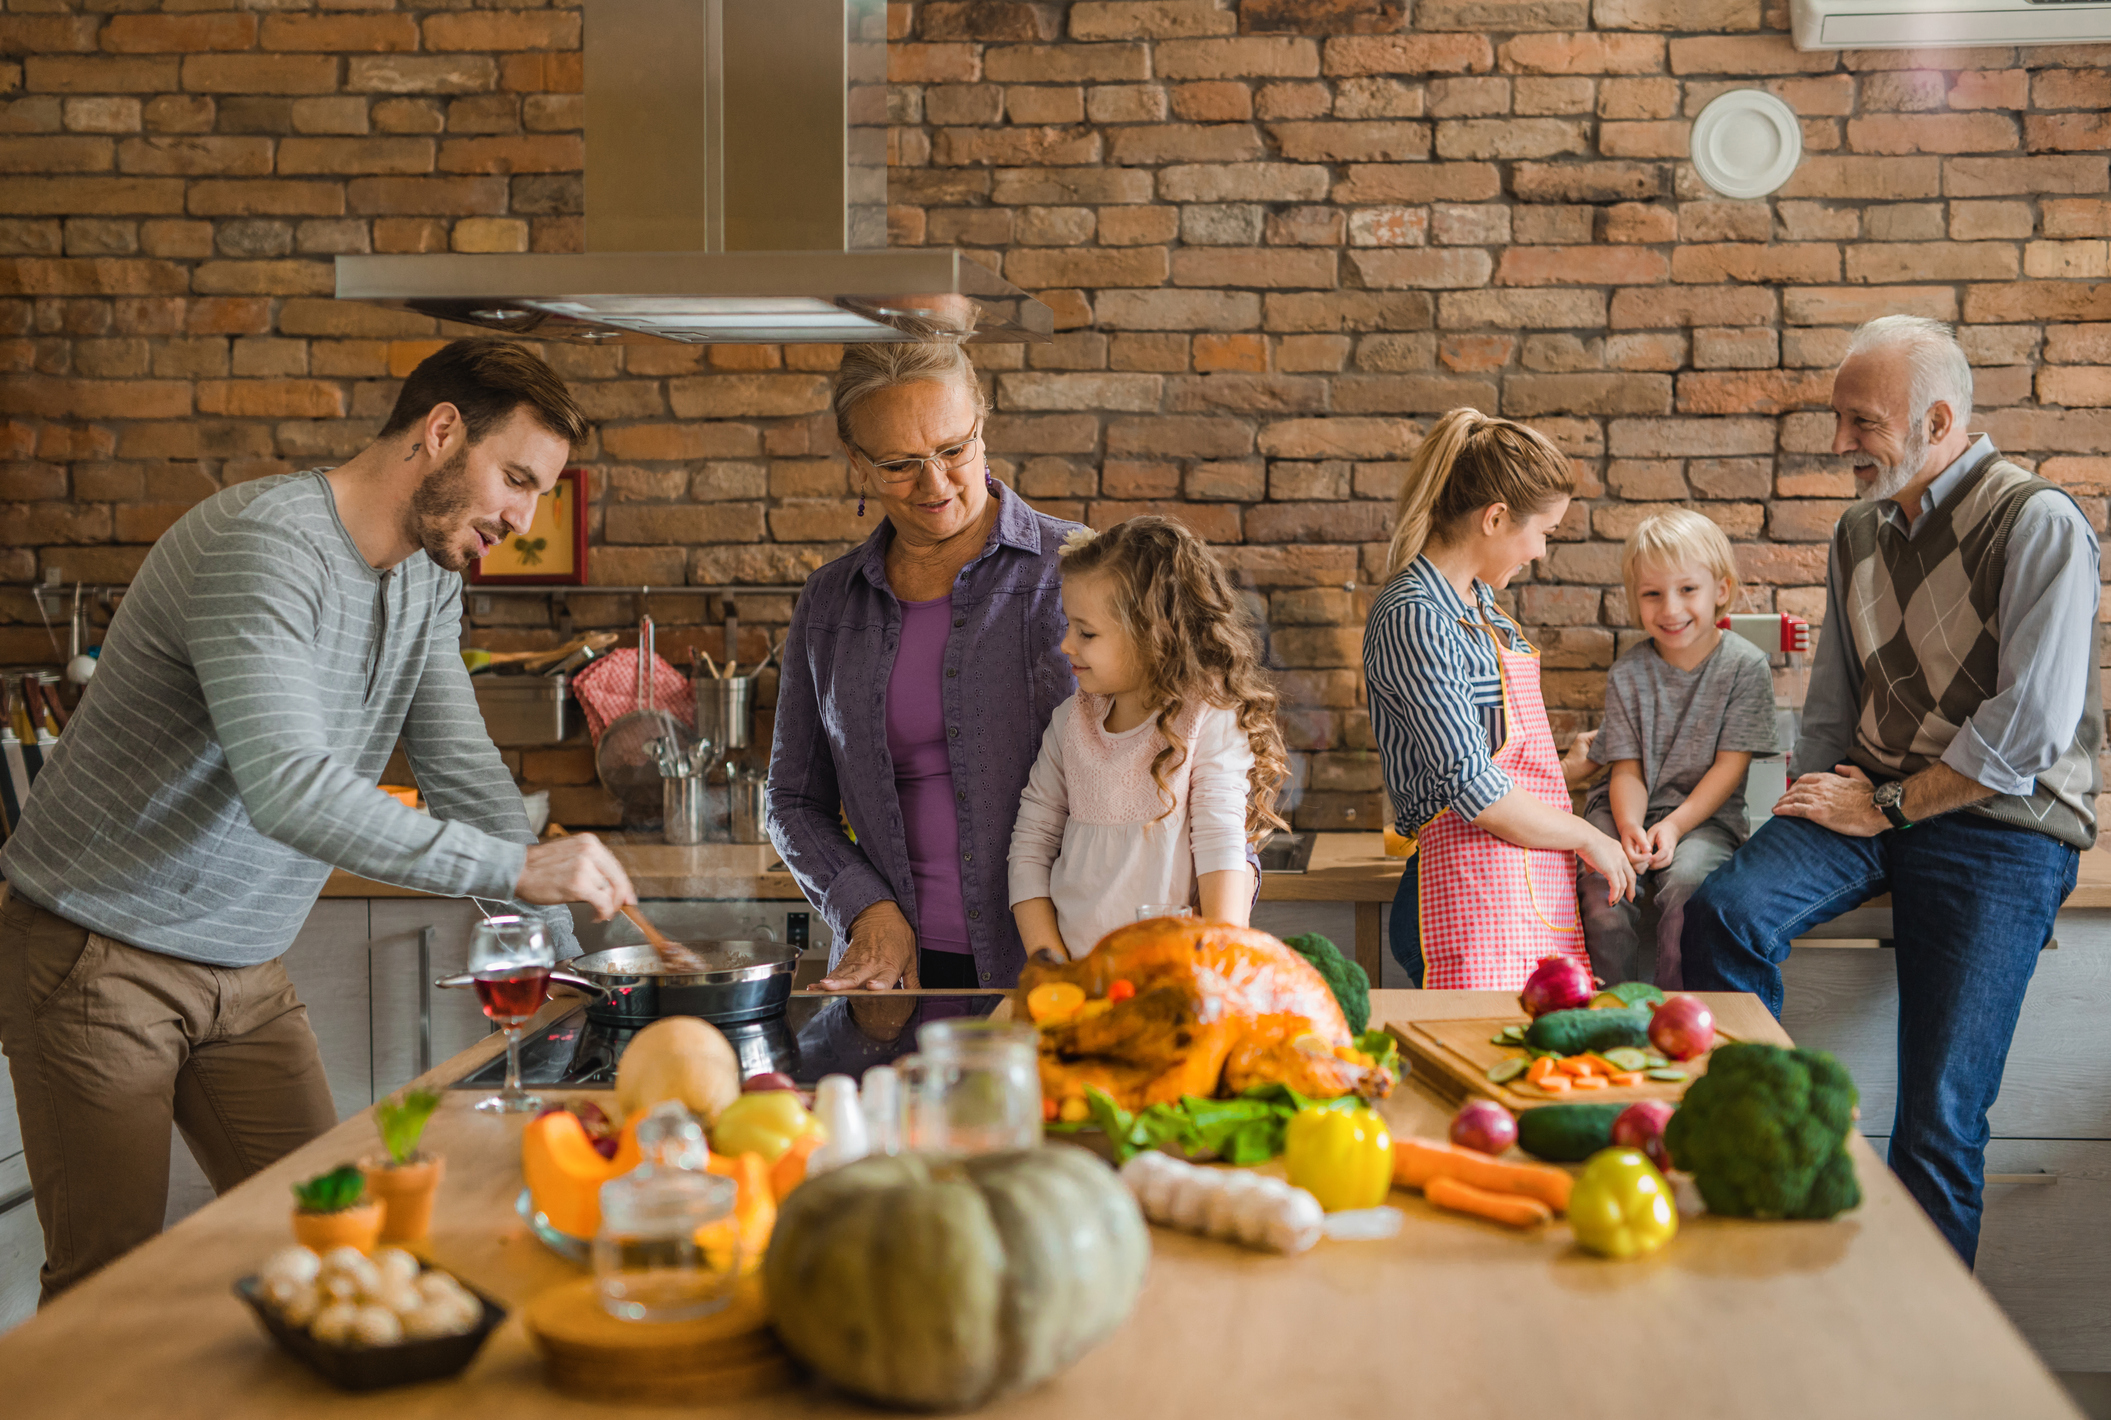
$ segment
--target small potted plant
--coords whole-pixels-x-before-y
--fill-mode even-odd
[[[367,1196],[365,1175],[358,1166],[347,1164],[293,1186],[297,1202],[292,1218],[293,1234],[298,1242],[319,1254],[347,1245],[367,1254],[378,1245],[383,1219],[382,1205]]]
[[[383,1204],[384,1220],[379,1238],[386,1243],[423,1242],[429,1234],[434,1197],[444,1172],[444,1159],[422,1153],[418,1147],[424,1130],[442,1100],[436,1090],[413,1089],[375,1104],[374,1114],[385,1152],[364,1161],[366,1188]]]

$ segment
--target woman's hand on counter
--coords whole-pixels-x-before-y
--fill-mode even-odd
[[[917,1003],[915,998],[888,1000],[879,994],[898,987],[918,988],[916,934],[895,902],[884,899],[865,908],[852,923],[848,947],[830,974],[814,984],[818,989],[830,991],[871,990],[875,999],[851,1002],[852,1017],[867,1037],[889,1042],[899,1037]]]
[[[579,834],[529,846],[514,893],[519,900],[544,907],[584,901],[594,909],[596,921],[608,921],[625,905],[639,901],[624,868],[604,844],[591,834]]]

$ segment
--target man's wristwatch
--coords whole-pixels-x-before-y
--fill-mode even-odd
[[[1904,830],[1914,825],[1901,808],[1904,790],[1904,780],[1893,780],[1880,785],[1873,791],[1872,802],[1884,815],[1893,829]]]

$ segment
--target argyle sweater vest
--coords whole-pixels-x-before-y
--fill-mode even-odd
[[[1971,714],[1997,691],[2000,598],[2010,533],[2027,498],[2054,486],[1994,454],[1969,471],[1943,503],[1920,514],[1913,535],[1884,521],[1875,503],[1856,503],[1835,530],[1835,552],[1847,570],[1844,617],[1861,670],[1860,706],[1851,761],[1877,779],[1906,777],[1936,763]],[[2090,676],[2083,714],[2066,749],[2029,796],[2000,795],[1971,806],[1969,812],[2047,834],[2080,850],[2093,846],[2096,836],[2095,798],[2101,786],[2097,759],[2104,728],[2098,677]]]

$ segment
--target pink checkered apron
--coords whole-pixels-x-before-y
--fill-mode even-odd
[[[1575,855],[1565,850],[1531,850],[1506,842],[1446,808],[1419,831],[1414,865],[1419,874],[1420,929],[1426,988],[1520,990],[1539,960],[1561,953],[1589,967],[1577,901]],[[1511,651],[1492,631],[1501,668],[1507,736],[1493,760],[1517,785],[1563,813],[1573,812],[1542,698],[1538,652]]]

